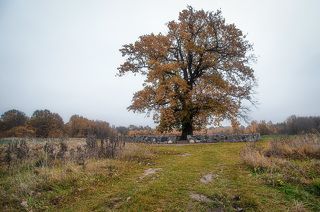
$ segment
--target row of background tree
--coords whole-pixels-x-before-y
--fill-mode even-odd
[[[289,117],[283,122],[274,124],[271,122],[262,121],[258,122],[256,121],[252,121],[249,126],[246,127],[247,131],[252,132],[257,132],[261,134],[261,135],[282,134],[286,134],[291,135],[320,132],[320,117],[318,116],[299,116],[293,115]]]
[[[50,112],[49,110],[36,110],[30,118],[24,113],[18,110],[13,109],[6,112],[1,115],[0,124],[0,137],[62,137],[66,136],[71,137],[85,137],[89,134],[94,134],[98,137],[107,137],[117,133],[124,135],[137,135],[158,134],[157,131],[148,126],[140,126],[130,125],[127,127],[122,126],[116,127],[111,127],[109,123],[105,121],[94,120],[90,120],[84,117],[77,115],[72,115],[67,123],[65,123],[59,114]],[[195,134],[207,133],[205,134],[223,133],[227,134],[234,133],[260,133],[261,135],[280,134],[299,134],[316,132],[320,132],[320,117],[315,116],[303,117],[299,117],[292,115],[283,122],[274,124],[270,120],[269,122],[263,121],[252,121],[247,127],[241,126],[237,129],[233,129],[230,127],[225,127],[211,128],[196,132]],[[178,134],[181,132],[171,132],[170,134]]]
[[[41,137],[45,138],[50,137],[85,137],[89,134],[94,134],[100,137],[110,136],[117,131],[111,127],[108,122],[102,121],[96,121],[88,119],[78,115],[74,115],[70,117],[69,122],[65,124],[63,120],[59,114],[50,112],[49,110],[37,110],[33,113],[31,117],[26,116],[26,114],[18,110],[13,109],[6,112],[1,115],[0,124],[0,137]]]
[[[224,127],[212,127],[198,131],[194,131],[194,134],[242,134],[259,133],[262,135],[271,135],[275,134],[282,135],[295,135],[300,134],[320,132],[320,117],[318,116],[299,117],[292,115],[283,122],[278,123],[274,124],[271,121],[267,122],[263,120],[261,121],[253,121],[245,127],[246,126],[240,126],[235,129],[230,126]],[[155,130],[149,127],[143,127],[141,126],[137,127],[133,125],[128,126],[130,127],[117,127],[118,131],[130,135],[156,135],[160,133]],[[175,130],[167,134],[179,136],[181,132]]]

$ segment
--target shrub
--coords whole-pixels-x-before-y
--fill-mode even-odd
[[[3,131],[3,136],[8,137],[34,137],[35,135],[35,129],[32,127],[28,125],[24,125],[26,126],[18,126],[4,132]]]
[[[29,148],[25,140],[19,140],[17,139],[9,143],[4,152],[5,154],[4,158],[1,160],[3,161],[10,167],[13,163],[20,162],[28,158],[29,156]]]
[[[68,152],[68,147],[66,143],[67,142],[61,141],[59,145],[60,145],[59,152],[57,153],[57,157],[60,159],[64,160],[66,156],[67,150]]]

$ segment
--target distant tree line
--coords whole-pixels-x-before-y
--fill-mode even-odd
[[[274,124],[270,121],[269,122],[263,121],[257,122],[259,121],[252,121],[250,124],[246,129],[246,131],[254,133],[259,133],[262,135],[280,134],[295,135],[300,134],[311,133],[320,132],[320,117],[318,116],[310,116],[306,117],[293,115],[289,117],[283,122]]]
[[[198,135],[205,134],[236,134],[259,133],[262,135],[282,134],[291,135],[296,135],[300,134],[320,132],[320,117],[318,116],[300,117],[293,115],[282,122],[273,124],[271,121],[266,122],[265,120],[259,121],[252,121],[247,127],[243,126],[233,127],[229,126],[225,127],[210,127],[202,130],[196,131],[195,130],[194,134]],[[160,135],[161,133],[147,126],[148,127],[130,125],[129,127],[121,127],[117,128],[119,132],[126,132],[124,133],[131,136],[138,135]],[[179,135],[181,132],[173,130],[173,131],[165,134],[172,135]]]
[[[103,138],[115,133],[132,136],[133,135],[156,135],[160,133],[148,126],[140,126],[130,125],[127,127],[123,126],[115,127],[111,127],[109,123],[105,121],[95,120],[91,120],[78,115],[72,115],[66,124],[58,113],[54,113],[48,110],[35,110],[31,117],[28,117],[25,113],[18,110],[13,109],[2,113],[0,120],[0,137],[39,137],[43,138],[52,137],[79,137],[77,138],[86,137],[89,135],[94,135],[98,138]],[[286,134],[291,135],[309,133],[320,132],[320,116],[299,117],[299,116],[292,115],[283,122],[277,123],[275,124],[270,121],[252,121],[247,127],[241,126],[236,129],[229,127],[210,128],[197,132],[200,134],[215,134],[220,133],[224,134],[237,133],[260,133],[261,135],[282,134]],[[179,132],[172,131],[173,134],[179,134]]]
[[[98,138],[106,137],[117,131],[111,127],[108,122],[96,120],[90,120],[78,115],[74,115],[70,117],[69,122],[65,123],[61,117],[58,113],[54,113],[48,110],[36,110],[29,118],[25,113],[18,110],[12,109],[2,114],[0,120],[0,137],[39,137],[43,138],[52,137],[87,137],[90,133],[90,135],[94,135]]]

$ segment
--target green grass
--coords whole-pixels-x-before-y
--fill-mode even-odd
[[[1,207],[6,210],[20,210],[24,209],[20,204],[24,197],[28,204],[27,209],[57,211],[55,210],[72,211],[198,211],[207,211],[221,208],[227,211],[235,211],[237,207],[248,211],[290,211],[294,205],[300,202],[310,209],[307,197],[312,198],[312,201],[320,204],[319,196],[298,187],[291,187],[287,185],[279,187],[273,187],[268,185],[241,162],[240,151],[247,143],[218,143],[216,144],[169,145],[157,145],[147,146],[140,144],[144,148],[148,148],[153,154],[145,157],[142,155],[128,159],[89,161],[92,165],[92,170],[88,167],[82,168],[74,165],[70,167],[75,170],[67,171],[66,167],[60,167],[63,171],[59,172],[56,167],[52,177],[49,170],[41,170],[47,172],[45,176],[50,176],[47,181],[40,180],[29,186],[31,190],[22,192],[18,180],[13,182],[12,176],[20,178],[20,184],[28,180],[39,177],[33,169],[24,169],[10,174],[1,172],[0,183]],[[190,198],[191,192],[204,195],[211,199],[210,203],[198,202]],[[149,168],[161,168],[162,170],[153,175],[140,179],[144,171]],[[211,173],[215,176],[212,182],[206,184],[200,183],[200,178],[207,173]],[[62,177],[58,174],[63,172],[66,176]],[[180,156],[185,153],[189,153],[189,156]]]

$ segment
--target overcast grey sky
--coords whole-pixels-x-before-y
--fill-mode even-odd
[[[143,78],[130,75],[120,78],[115,76],[118,66],[123,60],[118,50],[123,44],[134,42],[140,35],[152,33],[165,32],[166,28],[165,23],[178,18],[178,13],[189,5],[199,9],[214,11],[220,8],[228,23],[233,23],[244,32],[248,34],[248,40],[253,43],[258,60],[254,66],[258,82],[256,98],[259,102],[258,108],[252,108],[251,119],[281,121],[292,114],[303,115],[320,115],[320,23],[320,1],[316,0],[297,1],[289,0],[242,1],[210,0],[179,1],[165,0],[137,0],[133,1],[111,0],[100,1],[60,0],[51,1],[37,0],[0,0],[0,113],[13,108],[21,110],[30,116],[35,109],[48,109],[61,115],[66,122],[72,114],[78,114],[94,119],[102,119],[116,125],[153,125],[152,119],[140,114],[134,114],[125,110],[130,104],[133,92],[142,88]]]

